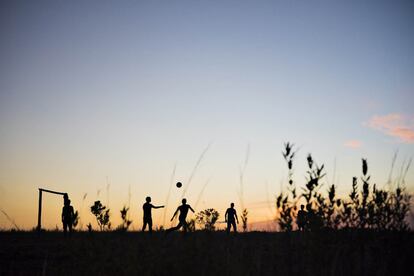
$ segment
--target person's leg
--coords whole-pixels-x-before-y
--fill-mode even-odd
[[[168,233],[172,232],[181,228],[181,225],[179,224],[176,226],[172,227],[168,229],[167,230],[166,232]]]
[[[184,220],[181,222],[180,223],[182,224],[184,232],[184,234],[186,234],[188,230],[188,223]]]
[[[68,223],[69,232],[70,236],[73,230],[72,229],[72,223],[70,223],[72,222]]]
[[[175,228],[174,230],[178,230],[182,228],[180,227],[183,227],[183,225],[182,221],[179,221],[179,223]]]
[[[144,218],[143,223],[142,232],[144,232],[147,225],[147,220],[148,219]]]
[[[234,232],[237,233],[237,228],[236,223],[234,220],[232,223]]]
[[[151,235],[152,233],[152,219],[151,217],[148,221],[149,231]]]
[[[226,230],[227,234],[229,234],[231,229],[231,225],[230,221],[227,221],[227,229]]]
[[[166,234],[167,233],[180,229],[182,226],[181,220],[178,225],[176,227],[172,227],[166,230]]]
[[[63,228],[64,236],[66,236],[67,232],[67,224],[64,220],[63,224]]]

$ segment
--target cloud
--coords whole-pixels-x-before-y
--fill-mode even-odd
[[[346,147],[354,149],[359,148],[362,146],[362,142],[358,140],[349,140],[345,142],[344,145]]]
[[[397,138],[398,141],[404,143],[414,143],[414,117],[407,116],[402,114],[396,113],[381,116],[377,115],[370,118],[370,119],[365,125],[371,128],[379,131],[393,137]]]

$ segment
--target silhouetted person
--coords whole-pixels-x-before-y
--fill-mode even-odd
[[[64,233],[66,237],[66,234],[69,227],[70,234],[72,231],[72,227],[73,221],[75,216],[73,207],[70,204],[71,201],[67,198],[65,198],[64,201],[64,206],[62,210],[62,220]]]
[[[308,204],[307,207],[307,212],[308,210],[307,216],[306,229],[312,231],[317,231],[321,229],[323,225],[322,219],[320,215],[313,210],[311,204]]]
[[[299,230],[300,231],[304,231],[306,226],[307,220],[307,212],[305,210],[305,206],[303,205],[301,205],[301,209],[298,212],[297,219],[297,223]]]
[[[188,222],[187,224],[186,219],[188,212],[188,210],[190,210],[194,213],[195,212],[190,205],[186,204],[186,198],[182,199],[182,205],[179,206],[171,219],[172,222],[178,212],[180,212],[179,219],[179,224],[175,227],[173,227],[169,229],[167,229],[166,233],[167,233],[180,229],[182,226],[184,230],[184,233],[186,233],[188,229]]]
[[[67,200],[69,200],[68,194],[66,193],[64,193],[63,198],[65,203]]]
[[[225,220],[227,223],[227,232],[229,235],[231,228],[232,225],[233,227],[234,232],[237,232],[236,222],[236,220],[238,225],[239,221],[238,218],[235,208],[234,210],[234,203],[231,203],[230,208],[227,209],[225,215]]]
[[[152,211],[151,213],[152,208],[156,209],[160,208],[164,208],[164,206],[155,206],[150,203],[151,201],[151,197],[146,197],[146,203],[143,204],[143,214],[144,212],[143,220],[143,224],[142,231],[145,231],[145,229],[148,223],[149,228],[149,232],[152,233]]]

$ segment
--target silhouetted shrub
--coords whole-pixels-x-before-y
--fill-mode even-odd
[[[109,211],[111,211],[105,207],[100,201],[95,201],[93,205],[90,208],[92,213],[96,218],[96,219],[101,231],[107,229],[109,230],[111,226],[110,220],[110,216]]]
[[[241,217],[242,223],[242,227],[244,232],[248,231],[247,230],[248,216],[248,211],[245,207],[245,209],[243,209]]]
[[[77,211],[75,211],[73,216],[72,219],[72,224],[73,228],[76,228],[79,222],[80,217],[79,216],[79,212]]]
[[[318,166],[310,154],[307,157],[307,163],[308,167],[306,181],[302,194],[298,198],[296,195],[296,188],[293,182],[292,175],[293,159],[294,155],[293,148],[293,144],[286,143],[284,152],[282,154],[287,163],[289,172],[288,179],[287,194],[282,192],[276,197],[277,220],[279,226],[282,231],[291,231],[294,225],[298,201],[302,198],[305,200],[307,209],[307,217],[305,230],[316,231],[322,228],[332,229],[347,228],[386,230],[395,230],[399,231],[408,230],[408,224],[405,218],[410,209],[410,201],[411,197],[402,187],[398,186],[395,191],[382,189],[378,189],[376,185],[370,185],[370,176],[368,173],[368,163],[366,159],[362,159],[362,174],[361,178],[362,186],[360,192],[358,189],[358,181],[357,177],[353,177],[352,182],[352,189],[347,199],[340,199],[336,197],[336,191],[334,183],[329,187],[326,196],[319,191],[321,186],[321,181],[325,175],[324,170],[324,165]]]
[[[92,225],[93,224],[89,223],[87,225],[88,232],[91,233],[93,229],[92,230]]]
[[[215,224],[219,217],[219,212],[212,208],[204,210],[196,214],[196,222],[201,225],[204,226],[204,230],[213,231],[215,230]]]
[[[196,230],[195,223],[196,225],[196,220],[194,219],[190,219],[188,222],[188,231],[191,232],[195,232]]]
[[[295,154],[293,150],[294,145],[288,142],[287,142],[283,151],[282,154],[287,164],[288,168],[288,184],[287,189],[289,193],[285,194],[281,191],[276,200],[276,205],[278,214],[277,221],[281,230],[284,231],[291,231],[293,228],[293,221],[295,216],[293,211],[296,205],[296,198],[297,198],[295,185],[293,181],[293,161]]]
[[[128,215],[129,207],[128,209],[125,205],[120,211],[122,222],[117,228],[117,230],[122,231],[127,231],[129,227],[132,223],[132,222],[133,221],[128,219]]]

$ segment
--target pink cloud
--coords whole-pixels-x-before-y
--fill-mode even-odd
[[[344,143],[345,148],[346,147],[356,149],[356,148],[360,148],[362,146],[362,142],[358,140],[349,140]]]
[[[399,142],[408,143],[414,143],[414,117],[404,116],[406,115],[395,113],[381,116],[376,115],[371,118],[365,125],[369,127],[380,131],[390,136],[397,138]]]

